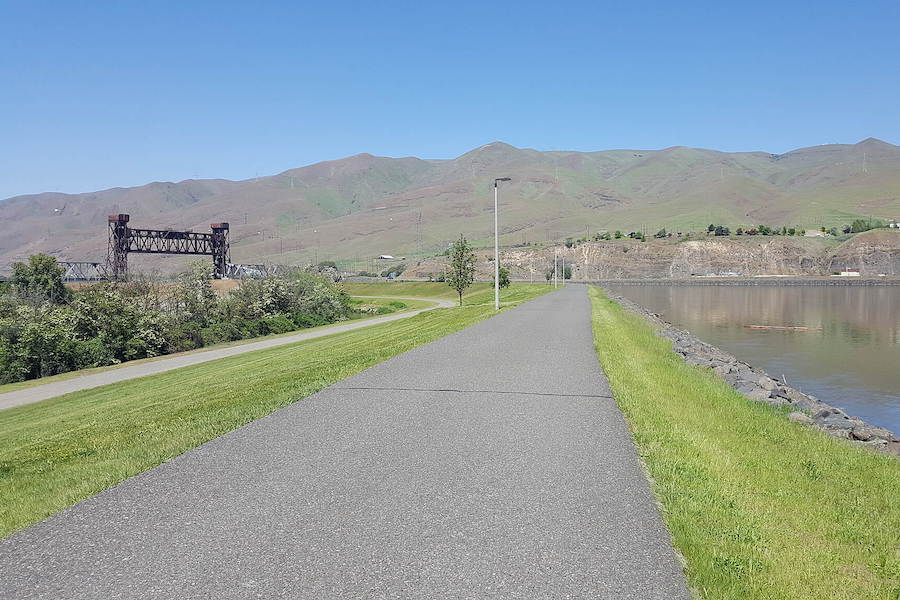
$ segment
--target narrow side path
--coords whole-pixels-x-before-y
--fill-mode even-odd
[[[258,350],[280,346],[411,317],[430,310],[455,306],[455,302],[440,299],[376,296],[354,296],[359,297],[384,298],[435,302],[433,306],[385,316],[336,324],[297,334],[251,342],[223,348],[187,353],[112,369],[98,373],[89,374],[0,394],[0,410],[33,403],[69,393],[172,370]]]
[[[686,600],[690,597],[630,437],[594,355],[589,300],[584,286],[570,286],[387,361],[150,470],[0,542],[0,598],[616,598]]]

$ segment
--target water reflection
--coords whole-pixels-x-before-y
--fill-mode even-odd
[[[655,312],[662,314],[664,318],[778,377],[784,376],[789,384],[875,424],[900,432],[900,287],[758,287],[654,286],[608,286],[611,292],[623,295]],[[810,332],[748,329],[745,325],[799,326],[813,328]]]

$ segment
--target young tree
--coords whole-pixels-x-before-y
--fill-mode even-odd
[[[448,285],[458,293],[460,306],[462,305],[463,292],[472,284],[474,280],[476,257],[470,246],[463,235],[461,234],[459,239],[454,243],[450,249],[450,268],[447,273],[446,278]]]
[[[617,229],[614,233],[615,240],[616,239],[621,239],[623,236],[622,232],[618,230]]]
[[[71,298],[71,293],[65,286],[62,279],[65,271],[57,262],[54,257],[44,254],[36,254],[30,256],[27,263],[13,263],[12,286],[20,297],[50,302],[54,304],[66,304]]]
[[[498,270],[499,274],[499,288],[506,288],[510,286],[509,271],[507,268],[501,266]],[[492,284],[493,282],[493,276],[492,278]]]

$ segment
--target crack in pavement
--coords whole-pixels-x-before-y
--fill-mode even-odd
[[[569,397],[615,399],[613,396],[600,394],[580,394],[552,393],[532,392],[508,390],[472,390],[448,388],[413,388],[407,387],[345,386],[335,385],[325,391],[349,390],[360,391],[402,391],[425,392],[471,393],[520,395],[555,397]]]

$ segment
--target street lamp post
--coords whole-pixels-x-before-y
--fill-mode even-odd
[[[504,181],[511,181],[510,177],[494,178],[494,199],[495,243],[494,266],[495,310],[499,310],[500,306],[499,299],[499,237],[498,204],[499,182]]]
[[[554,258],[553,275],[553,284],[555,290],[558,285],[558,249],[555,248]]]

